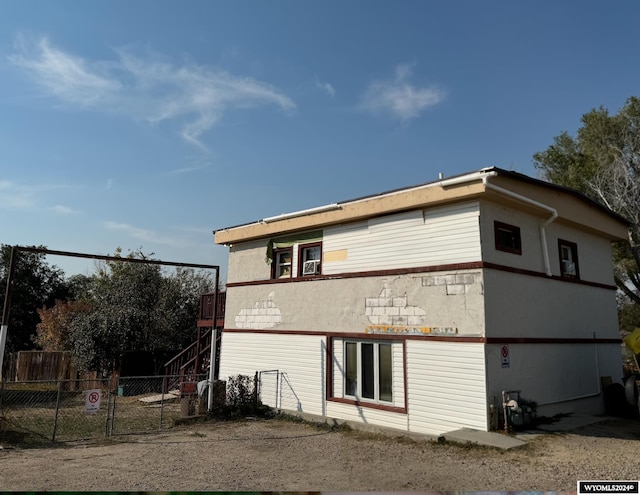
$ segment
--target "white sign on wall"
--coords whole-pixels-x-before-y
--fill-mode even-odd
[[[101,389],[96,389],[92,390],[87,390],[86,393],[85,409],[85,413],[93,413],[98,412],[100,408],[101,396]]]
[[[502,368],[506,368],[510,367],[510,361],[509,350],[508,345],[502,345],[501,348],[501,366]]]

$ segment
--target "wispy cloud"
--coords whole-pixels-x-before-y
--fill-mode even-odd
[[[56,97],[61,102],[76,107],[123,114],[149,123],[180,122],[181,127],[179,133],[186,141],[202,149],[206,149],[200,138],[218,122],[229,109],[252,108],[264,105],[273,105],[287,111],[295,108],[295,103],[287,96],[269,84],[251,78],[237,76],[216,68],[191,64],[176,65],[163,61],[158,61],[158,56],[150,55],[145,58],[138,57],[126,49],[115,50],[115,59],[107,61],[92,61],[66,52],[54,46],[45,37],[32,47],[18,37],[16,52],[8,58],[16,66],[20,68],[49,95]]]
[[[188,244],[185,239],[180,238],[168,237],[160,235],[154,231],[134,226],[126,223],[122,223],[111,221],[104,222],[104,227],[109,230],[122,232],[132,238],[146,242],[162,245],[183,247]]]
[[[360,109],[366,112],[387,114],[402,121],[406,121],[420,116],[423,111],[441,102],[445,97],[445,92],[434,86],[415,86],[408,81],[412,75],[412,65],[399,65],[396,69],[394,79],[377,81],[370,83],[359,104]]]
[[[50,208],[54,212],[65,215],[79,213],[78,210],[65,206],[61,205],[56,205]]]
[[[0,209],[23,210],[33,209],[38,207],[38,199],[41,198],[43,193],[47,191],[69,187],[64,185],[52,184],[31,184],[25,185],[10,181],[4,180],[0,182]]]
[[[321,82],[316,76],[316,87],[326,93],[328,96],[333,97],[335,94],[335,90],[333,86],[330,83],[326,82]]]

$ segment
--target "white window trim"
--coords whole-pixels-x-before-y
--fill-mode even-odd
[[[389,406],[394,406],[394,399],[395,399],[393,378],[394,366],[394,361],[393,342],[383,342],[372,340],[344,339],[342,344],[343,348],[343,366],[344,372],[342,388],[342,393],[344,398],[351,399],[360,402],[374,403]],[[379,345],[389,345],[391,352],[391,358],[390,369],[392,382],[391,385],[391,396],[390,400],[383,400],[379,399],[380,395],[379,386],[380,382],[379,377]],[[374,348],[373,355],[374,387],[374,398],[368,398],[362,397],[362,370],[361,366],[362,360],[362,344],[373,344]],[[347,393],[347,344],[352,343],[357,344],[357,388],[355,396]]]

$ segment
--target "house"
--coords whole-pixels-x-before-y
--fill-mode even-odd
[[[230,246],[225,323],[221,344],[220,377],[260,372],[262,402],[286,410],[428,434],[439,434],[462,427],[488,431],[502,407],[502,391],[520,390],[522,396],[537,403],[539,416],[564,412],[599,413],[603,412],[602,377],[620,381],[622,373],[611,243],[626,240],[629,222],[576,192],[516,173],[492,167],[446,179],[269,218],[215,231],[215,243]]]

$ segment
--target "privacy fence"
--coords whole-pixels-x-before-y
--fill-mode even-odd
[[[123,377],[104,380],[47,380],[4,382],[0,383],[0,440],[11,440],[23,443],[43,441],[62,442],[133,433],[140,433],[172,427],[179,419],[205,413],[207,394],[202,389],[208,377],[203,376],[193,376],[186,382],[175,376]]]

